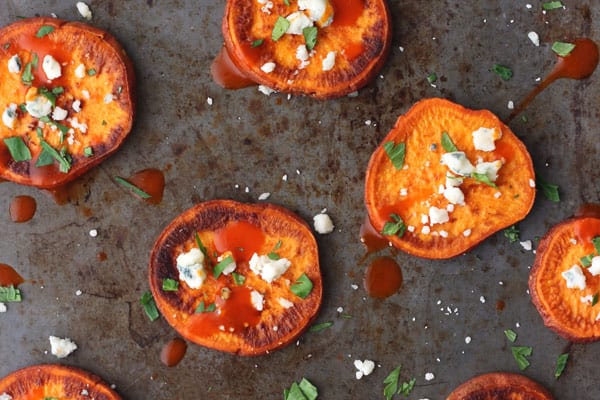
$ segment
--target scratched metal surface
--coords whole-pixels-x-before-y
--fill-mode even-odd
[[[467,254],[448,261],[428,261],[401,254],[393,255],[402,267],[405,281],[399,293],[383,301],[367,298],[361,283],[366,264],[358,232],[364,216],[363,177],[370,154],[396,120],[412,103],[425,97],[443,96],[472,108],[487,108],[506,119],[508,102],[521,100],[554,63],[550,42],[584,36],[599,40],[600,9],[591,1],[568,2],[568,9],[541,13],[541,2],[509,1],[394,1],[389,3],[394,23],[393,48],[380,76],[355,97],[323,102],[301,97],[263,96],[255,88],[226,92],[212,82],[208,68],[222,43],[220,30],[223,2],[181,0],[127,1],[89,0],[94,16],[91,23],[114,34],[128,51],[137,69],[139,107],[135,127],[120,152],[73,184],[71,201],[61,207],[41,191],[8,183],[0,184],[1,262],[12,265],[29,281],[21,286],[24,300],[0,316],[0,377],[31,364],[58,362],[49,352],[48,335],[72,338],[80,348],[61,363],[78,366],[99,374],[126,399],[276,399],[294,381],[307,377],[318,387],[324,399],[381,399],[384,376],[401,363],[401,379],[418,378],[411,399],[443,399],[455,386],[477,374],[494,371],[519,371],[502,330],[511,328],[518,333],[517,345],[533,346],[531,365],[524,373],[545,385],[560,399],[600,398],[596,374],[600,344],[573,345],[567,369],[558,382],[553,376],[556,358],[568,343],[544,327],[527,294],[527,278],[534,256],[498,233]],[[162,320],[150,323],[137,301],[147,286],[147,258],[156,236],[172,218],[199,201],[222,198],[254,202],[262,192],[271,192],[269,201],[286,206],[307,220],[326,207],[337,226],[333,234],[318,237],[324,281],[324,300],[318,321],[334,321],[330,330],[302,335],[298,344],[263,357],[241,358],[191,345],[179,366],[168,369],[159,362],[160,347],[177,334]],[[539,196],[531,214],[519,224],[522,240],[534,240],[554,224],[571,215],[579,203],[600,200],[598,181],[600,74],[583,82],[560,81],[540,95],[526,111],[527,124],[518,119],[510,125],[530,149],[537,171],[561,187],[562,201],[556,205]],[[163,169],[167,180],[164,199],[158,207],[142,203],[123,191],[111,178],[151,167]],[[21,16],[57,14],[61,18],[80,20],[73,1],[6,1],[1,9],[0,23],[4,25]],[[12,196],[28,193],[38,201],[38,211],[31,222],[11,224],[7,210]],[[359,381],[354,378],[353,359],[374,359],[379,368]],[[515,76],[506,83],[488,70],[497,62],[512,67]],[[536,48],[527,37],[529,31],[539,32],[542,46]],[[434,71],[439,77],[435,88],[425,78]],[[338,306],[353,318],[338,318]],[[108,255],[103,263],[95,256],[101,251]],[[423,379],[427,371],[436,375],[430,382]],[[498,300],[506,303],[503,311],[496,310]],[[94,239],[87,233],[93,228],[100,233]]]

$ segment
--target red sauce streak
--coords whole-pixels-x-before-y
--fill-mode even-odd
[[[600,204],[596,203],[588,203],[580,206],[576,211],[574,216],[577,217],[588,217],[599,218],[600,220]]]
[[[169,367],[176,366],[183,358],[186,352],[187,348],[187,343],[183,339],[179,338],[174,338],[165,344],[161,350],[160,359],[163,364]]]
[[[583,218],[583,219],[576,221],[574,227],[574,231],[575,237],[578,242],[591,248],[593,248],[592,239],[600,235],[600,219],[590,218]]]
[[[239,89],[251,86],[255,86],[256,82],[246,76],[233,62],[226,47],[223,47],[211,65],[211,72],[214,82],[226,89]]]
[[[364,0],[330,0],[334,10],[334,18],[331,27],[335,27],[350,26],[354,25],[365,9]]]
[[[8,286],[13,285],[15,287],[24,282],[24,280],[11,266],[4,264],[0,263],[0,286]]]
[[[96,257],[98,261],[102,262],[107,260],[107,255],[104,251],[100,251],[102,252],[97,253]]]
[[[246,221],[236,221],[226,225],[225,227],[216,231],[213,239],[215,248],[219,254],[223,253],[227,251],[231,251],[236,262],[249,261],[254,253],[259,253],[265,241],[265,236],[261,228]]]
[[[10,217],[13,222],[21,223],[28,221],[32,219],[35,213],[37,207],[36,202],[34,198],[29,196],[24,195],[22,196],[17,196],[13,198],[10,204],[9,211]]]
[[[152,197],[144,200],[152,204],[158,204],[162,201],[165,183],[165,180],[163,172],[157,169],[146,169],[135,173],[126,180]]]
[[[260,321],[260,312],[255,309],[251,302],[251,289],[243,286],[233,286],[227,301],[218,296],[215,301],[216,307],[216,311],[212,312],[197,313],[191,316],[186,327],[187,332],[194,336],[207,337],[222,332],[228,332],[232,333],[241,331],[249,327],[256,326]]]
[[[550,73],[514,110],[509,117],[509,121],[524,110],[531,101],[540,93],[552,83],[558,79],[565,78],[579,80],[588,78],[595,70],[599,61],[599,49],[595,42],[587,38],[574,39],[575,48],[567,55],[563,57],[559,56],[556,64],[554,68]]]
[[[496,303],[496,310],[498,311],[502,311],[504,310],[506,305],[504,301],[502,300],[498,300]]]
[[[364,285],[369,296],[376,298],[386,298],[392,295],[398,291],[402,284],[403,279],[400,267],[396,261],[389,257],[380,257],[373,260],[371,264],[367,268],[364,279]]]
[[[385,248],[389,247],[389,241],[378,232],[372,225],[368,216],[366,216],[363,223],[360,228],[360,239],[362,243],[366,246],[367,250],[367,255],[376,252]]]

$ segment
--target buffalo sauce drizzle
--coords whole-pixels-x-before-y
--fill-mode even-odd
[[[215,83],[227,89],[239,89],[256,85],[258,84],[245,75],[233,62],[226,47],[224,45],[211,65],[211,74]]]
[[[160,359],[163,364],[169,367],[175,366],[182,360],[185,355],[187,348],[187,343],[183,339],[179,338],[174,338],[166,343],[161,350]]]
[[[364,0],[329,0],[334,8],[334,17],[331,26],[334,27],[341,27],[354,25],[363,12],[365,7]]]
[[[593,249],[592,239],[600,235],[600,219],[592,218],[583,218],[575,222],[574,227],[574,232],[576,240],[588,248]]]
[[[4,264],[0,263],[0,286],[15,286],[15,287],[24,282],[24,280],[11,266]]]
[[[152,168],[139,171],[135,173],[126,180],[149,195],[151,196],[144,200],[152,204],[158,204],[162,201],[165,183],[164,173],[160,170]]]
[[[236,221],[228,224],[223,228],[216,231],[214,238],[214,245],[217,252],[221,254],[227,251],[231,251],[236,262],[248,262],[254,253],[258,254],[265,240],[265,235],[261,228],[255,225],[245,221]]]
[[[395,260],[389,257],[378,257],[373,260],[367,268],[364,278],[364,286],[369,296],[376,298],[386,298],[397,292],[402,285],[403,279],[401,268]]]
[[[389,246],[389,241],[384,237],[373,227],[369,217],[367,215],[364,220],[360,228],[360,239],[362,243],[366,246],[367,250],[367,255],[376,252],[385,248]]]
[[[600,203],[588,203],[581,205],[576,211],[574,215],[576,217],[591,217],[600,219]]]
[[[519,104],[509,116],[509,121],[524,110],[531,101],[540,93],[551,84],[558,79],[565,78],[577,80],[587,79],[593,73],[597,66],[599,61],[599,52],[598,47],[595,42],[587,38],[580,38],[573,41],[575,48],[566,56],[559,56],[555,66],[548,76]]]
[[[29,221],[34,215],[37,207],[36,202],[34,198],[30,196],[23,195],[21,196],[15,196],[11,201],[9,208],[9,212],[11,220],[18,223]]]

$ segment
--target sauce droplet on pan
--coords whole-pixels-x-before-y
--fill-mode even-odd
[[[599,49],[595,42],[587,38],[580,38],[573,41],[575,48],[566,56],[559,56],[556,64],[554,68],[550,73],[511,113],[508,119],[510,121],[517,115],[522,112],[535,97],[551,84],[558,79],[565,78],[579,80],[587,78],[593,73],[597,66],[599,61]]]
[[[375,229],[372,225],[368,216],[366,216],[363,223],[360,228],[360,241],[366,246],[367,250],[367,255],[376,252],[390,246],[389,245],[389,241],[385,238],[378,232]]]
[[[36,209],[36,202],[34,198],[29,196],[24,195],[22,196],[17,196],[13,198],[10,204],[9,211],[10,217],[13,222],[20,223],[28,221],[32,219],[35,213]]]
[[[24,280],[11,266],[4,264],[0,263],[0,286],[8,286],[13,285],[15,287],[24,282]]]
[[[150,197],[144,200],[152,204],[159,204],[162,200],[165,184],[165,180],[163,172],[157,169],[146,169],[135,173],[126,180],[152,197]]]
[[[107,255],[104,251],[100,251],[102,252],[97,253],[97,259],[102,262],[107,260]]]
[[[250,79],[236,67],[231,58],[226,47],[223,47],[219,53],[215,58],[211,66],[211,74],[215,83],[227,89],[239,89],[257,85],[254,81]]]
[[[504,301],[502,300],[498,300],[496,303],[496,310],[501,311],[503,311],[504,310],[506,305]]]
[[[364,285],[369,296],[376,298],[386,298],[392,295],[398,291],[402,284],[403,279],[400,267],[395,260],[389,257],[380,257],[373,260],[367,268],[364,279]]]
[[[600,218],[600,204],[598,203],[587,203],[582,205],[581,205],[576,211],[574,215],[576,217],[587,217]]]
[[[590,250],[593,249],[592,239],[600,235],[600,219],[591,219],[587,218],[580,220],[576,221],[574,228],[574,234],[577,241],[585,246],[589,247]]]
[[[187,343],[183,339],[179,338],[174,338],[165,344],[162,349],[160,356],[160,359],[163,364],[169,367],[176,366],[183,358],[186,352],[187,348]]]

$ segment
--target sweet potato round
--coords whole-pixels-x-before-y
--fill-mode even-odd
[[[297,47],[306,43],[303,35],[286,34],[277,41],[272,40],[272,32],[278,17],[285,17],[299,10],[296,1],[286,5],[283,0],[272,1],[273,7],[267,12],[262,10],[265,6],[254,0],[227,0],[222,27],[226,49],[231,59],[240,71],[254,81],[277,91],[295,94],[303,94],[322,99],[339,97],[358,90],[374,77],[383,65],[388,55],[391,42],[391,27],[390,14],[385,0],[360,0],[347,3],[331,0],[335,13],[332,25],[318,29],[317,44],[306,68],[300,68],[300,62],[296,56]],[[332,70],[322,71],[322,61],[331,50],[337,52],[335,64]],[[277,65],[272,72],[265,72],[260,68],[267,62],[273,62]],[[260,46],[252,47],[253,41],[264,40]],[[349,24],[348,19],[357,18]]]
[[[53,364],[44,364],[27,367],[13,372],[0,380],[0,394],[6,393],[14,400],[54,398],[65,399],[87,398],[99,400],[118,400],[122,398],[97,376],[81,369],[63,365]],[[82,395],[83,390],[87,391],[87,396]]]
[[[448,396],[446,400],[504,400],[508,399],[513,400],[553,400],[554,398],[548,390],[536,382],[520,374],[498,372],[481,375],[473,378],[464,383],[457,388]]]
[[[279,206],[266,203],[256,204],[246,204],[228,200],[215,200],[199,204],[178,216],[160,235],[153,248],[150,259],[149,274],[150,285],[155,301],[163,316],[182,336],[195,343],[218,350],[244,355],[260,355],[282,347],[294,340],[315,319],[322,300],[322,281],[319,264],[317,244],[307,224],[291,212]],[[291,261],[291,265],[281,277],[269,284],[249,269],[250,245],[245,248],[236,247],[226,249],[235,253],[237,267],[235,272],[245,277],[244,284],[235,283],[232,275],[221,275],[215,280],[211,266],[204,265],[207,275],[205,282],[199,289],[192,289],[182,280],[176,291],[166,291],[162,289],[163,280],[168,278],[179,281],[176,258],[180,254],[198,246],[194,238],[197,233],[214,267],[218,247],[215,243],[220,231],[241,225],[251,226],[252,235],[263,236],[256,244],[254,251],[260,255],[275,252],[281,257]],[[256,290],[264,295],[264,309],[252,315],[255,321],[233,331],[225,328],[226,323],[218,320],[226,312],[224,307],[233,297],[228,299],[223,296],[224,287],[234,296],[239,289],[245,292]],[[314,286],[306,298],[301,298],[290,292],[290,287],[302,274],[306,274]],[[215,304],[217,309],[208,316],[195,312],[202,301],[206,305]],[[250,305],[249,300],[236,303],[236,312],[245,313]],[[280,302],[281,297],[294,304],[287,309]],[[222,325],[222,329],[210,330],[211,324]]]
[[[444,99],[433,98],[418,102],[404,115],[400,116],[395,125],[371,157],[366,174],[365,203],[371,223],[378,232],[382,232],[392,213],[400,217],[409,229],[400,237],[396,235],[384,236],[397,248],[415,256],[433,259],[447,259],[465,252],[499,230],[515,223],[525,217],[533,205],[535,194],[535,178],[531,159],[523,143],[492,112],[470,110]],[[504,160],[494,187],[466,178],[460,188],[464,194],[465,205],[456,205],[449,215],[449,222],[431,225],[429,232],[422,232],[423,227],[422,216],[428,214],[430,207],[446,208],[449,203],[440,192],[439,185],[444,185],[448,168],[440,162],[444,151],[441,142],[442,132],[447,132],[459,150],[464,152],[469,160],[481,159],[488,162]],[[493,128],[502,133],[501,138],[495,141],[496,150],[487,152],[475,149],[471,133],[482,127]],[[397,170],[384,150],[384,143],[405,143],[405,156],[403,169]]]
[[[0,178],[42,188],[53,188],[64,184],[81,175],[116,151],[132,128],[135,107],[134,100],[134,73],[132,65],[124,50],[114,37],[104,31],[82,23],[42,17],[21,20],[5,27],[0,30],[0,114],[12,103],[18,105],[15,122],[12,129],[0,122]],[[53,121],[72,131],[64,133],[53,123],[40,124],[40,120],[23,109],[22,105],[34,94],[44,89],[49,91],[60,87],[64,91],[56,96],[56,106],[68,111],[66,119]],[[69,171],[60,171],[59,164],[55,158],[50,165],[35,167],[43,148],[39,134],[56,151],[64,149],[71,159]],[[32,155],[30,160],[17,161],[12,157],[4,140],[20,136]],[[52,56],[61,66],[61,77],[49,80],[42,66],[46,54]],[[19,72],[10,72],[7,66],[10,59],[17,54],[22,64]],[[34,53],[38,58],[37,67],[32,64],[32,82],[24,82],[26,65],[35,60]],[[43,35],[42,27],[50,32]]]
[[[592,342],[600,339],[600,306],[592,306],[588,301],[582,301],[582,297],[593,296],[600,291],[600,276],[592,276],[581,263],[580,258],[590,254],[595,254],[595,250],[590,238],[582,240],[577,233],[582,226],[591,226],[596,228],[594,236],[600,236],[600,219],[592,217],[581,217],[566,220],[552,227],[541,240],[536,253],[536,258],[529,277],[529,285],[531,297],[546,326],[561,336],[573,342]],[[574,265],[579,265],[586,278],[586,287],[583,291],[576,288],[568,289],[561,273],[569,269]]]

